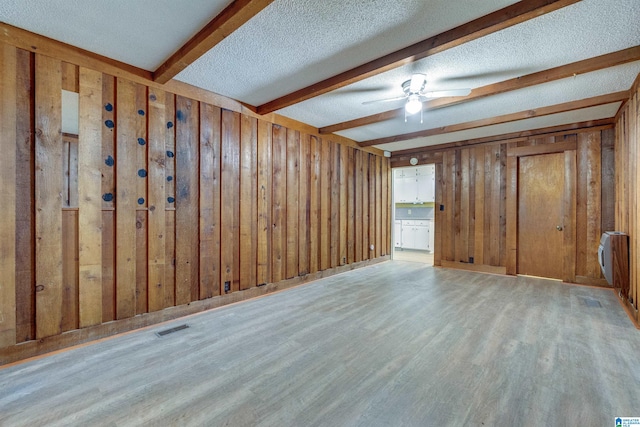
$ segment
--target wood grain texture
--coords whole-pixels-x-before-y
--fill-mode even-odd
[[[443,244],[443,223],[445,218],[443,210],[445,208],[444,203],[445,182],[444,177],[444,167],[442,162],[440,162],[435,164],[435,190],[434,223],[434,266],[440,266],[442,262]]]
[[[257,163],[258,173],[257,179],[258,193],[258,198],[257,213],[258,217],[257,258],[257,284],[262,285],[272,282],[271,263],[272,265],[272,225],[271,221],[272,215],[272,137],[273,133],[272,124],[262,120],[258,120],[258,139],[257,143],[258,157]]]
[[[79,277],[78,254],[79,250],[78,243],[78,209],[65,209],[62,213],[62,305],[60,327],[63,333],[79,328]]]
[[[315,136],[310,136],[310,192],[309,209],[310,213],[309,220],[309,272],[314,273],[320,270],[321,226],[321,197],[322,193],[321,186],[321,141]]]
[[[199,299],[199,229],[197,225],[199,221],[199,142],[198,122],[199,118],[199,104],[187,98],[177,96],[176,101],[176,194],[175,198],[176,216],[176,305],[185,304]]]
[[[117,91],[116,121],[117,125],[116,156],[115,162],[116,166],[116,233],[116,318],[120,319],[134,316],[136,308],[136,221],[137,191],[136,148],[132,141],[138,140],[135,132],[136,114],[135,108],[136,84],[119,78],[116,85]]]
[[[347,263],[348,227],[348,186],[348,147],[338,145],[337,148],[339,150],[338,157],[338,174],[339,196],[339,211],[338,215],[339,233],[338,256],[338,265],[343,265]]]
[[[310,269],[309,265],[310,251],[310,245],[311,202],[310,200],[311,178],[311,170],[310,135],[301,132],[299,143],[299,172],[298,203],[299,207],[298,212],[298,275],[304,275],[309,273]]]
[[[16,272],[17,268],[16,245],[16,193],[17,183],[16,170],[17,112],[18,92],[16,86],[17,62],[17,51],[13,46],[3,45],[0,48],[0,88],[2,95],[0,102],[0,149],[3,154],[0,160],[0,196],[3,202],[0,206],[0,272],[0,348],[16,344]]]
[[[101,177],[102,151],[102,128],[101,123],[102,111],[102,73],[82,68],[79,73],[79,133],[78,156],[78,202],[79,274],[79,326],[84,327],[102,323],[102,199],[101,195],[102,181]]]
[[[355,168],[354,172],[355,178],[355,192],[354,201],[355,205],[354,218],[355,231],[354,238],[355,261],[358,262],[363,259],[363,239],[364,241],[363,232],[363,153],[359,150],[355,150]]]
[[[183,319],[79,349],[1,370],[0,423],[17,427],[50,424],[126,424],[132,422],[153,425],[189,424],[274,425],[513,425],[523,418],[531,425],[554,425],[558,419],[571,419],[580,425],[611,425],[611,412],[634,413],[640,395],[635,380],[626,376],[640,369],[636,356],[627,350],[640,346],[640,337],[611,290],[566,285],[548,280],[490,275],[428,267],[412,262],[389,262],[335,276],[286,292],[220,310],[213,310],[189,318],[190,328],[159,339],[153,332],[183,324]],[[394,298],[389,298],[389,289],[395,282],[408,285],[394,287]],[[243,341],[243,352],[227,343]],[[601,308],[588,307],[587,300],[599,301]],[[240,321],[228,322],[230,311]],[[496,310],[496,301],[510,302]],[[145,393],[139,393],[141,383],[145,383]],[[337,335],[334,325],[342,325]],[[225,328],[211,329],[221,323]]]
[[[16,181],[15,196],[15,252],[21,256],[15,256],[15,265],[16,339],[18,343],[35,339],[35,198],[35,135],[33,131],[34,123],[34,56],[29,52],[18,49],[16,53],[16,99],[15,110],[16,117],[15,164]],[[3,79],[8,80],[12,74],[10,70],[2,73]],[[0,122],[10,126],[11,120],[11,112],[9,118],[0,120]],[[11,127],[6,132],[2,131],[2,138],[11,136]],[[12,96],[9,89],[3,102],[9,102]],[[2,159],[10,159],[10,148],[2,152],[8,154]],[[10,296],[2,301],[11,302]],[[10,319],[11,313],[5,315]],[[12,218],[10,215],[2,218]],[[10,196],[7,203],[11,203]]]
[[[286,129],[279,126],[273,126],[272,145],[272,210],[271,214],[272,228],[272,271],[272,279],[274,283],[284,279],[286,274],[286,185],[287,181],[286,174]]]
[[[577,205],[576,176],[576,152],[573,150],[568,150],[564,152],[564,168],[563,221],[563,274],[562,279],[567,282],[574,282],[576,279],[576,237],[577,233],[576,218]],[[599,218],[599,212],[594,214]],[[590,277],[598,276],[600,272]]]
[[[341,190],[340,183],[340,146],[331,140],[329,143],[330,147],[329,155],[330,185],[329,192],[330,196],[329,213],[330,222],[329,235],[329,266],[333,268],[341,264],[340,255],[341,238],[340,233],[340,194]]]
[[[165,92],[157,89],[149,89],[148,120],[149,125],[148,136],[148,188],[147,203],[149,208],[147,221],[148,239],[148,311],[156,311],[164,308],[166,249],[165,245],[166,239],[165,195],[166,172],[165,163],[166,156],[165,143],[167,128],[167,120],[165,103],[167,98]]]
[[[299,247],[299,231],[298,227],[299,217],[299,177],[300,135],[299,131],[287,130],[286,137],[286,243],[286,259],[285,278],[289,279],[298,275]]]
[[[136,281],[135,285],[136,299],[136,314],[148,313],[148,269],[149,265],[148,260],[148,210],[145,208],[138,208],[135,213],[136,215],[136,237]]]
[[[35,72],[36,82],[35,86],[36,168],[36,207],[36,336],[40,338],[61,333],[63,293],[62,274],[62,183],[63,179],[62,160],[61,117],[61,62],[41,55],[35,58]]]
[[[331,160],[330,156],[331,150],[331,143],[325,139],[319,139],[321,160],[321,170],[320,175],[321,183],[320,206],[320,270],[325,270],[329,268],[331,264],[330,259],[331,219]]]
[[[362,237],[362,254],[363,260],[371,259],[370,244],[370,201],[369,178],[369,154],[363,152],[362,155],[362,229],[363,236]]]
[[[356,226],[355,207],[355,151],[352,147],[347,147],[347,159],[346,196],[347,200],[346,207],[347,215],[346,219],[347,223],[347,263],[350,264],[355,261],[355,230]],[[388,210],[384,208],[383,213],[383,223],[385,223]],[[385,161],[383,164],[383,174],[387,172]],[[383,202],[383,206],[387,207],[387,201],[386,198]],[[386,233],[384,237],[386,238]]]
[[[176,148],[176,97],[173,93],[166,92],[165,113],[167,121],[166,125],[167,129],[164,142],[166,151],[165,164],[165,173],[166,177],[165,190],[166,194],[165,201],[165,258],[166,262],[165,267],[164,302],[164,307],[170,307],[175,305],[176,297],[176,233],[176,218],[175,214],[176,184],[176,160],[175,156]]]
[[[240,235],[239,246],[239,289],[243,290],[257,285],[257,205],[258,201],[257,190],[257,120],[243,115],[241,119],[240,164],[240,185],[239,214],[240,218],[239,231]]]

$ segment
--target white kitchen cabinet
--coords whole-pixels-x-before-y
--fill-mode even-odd
[[[402,248],[402,221],[400,220],[395,220],[394,223],[394,243],[395,241],[394,247],[397,248]]]
[[[395,181],[394,188],[394,199],[396,203],[416,203],[433,202],[435,198],[435,165],[426,165],[417,167],[398,169],[394,171],[394,177]]]
[[[425,220],[401,220],[401,238],[400,247],[404,249],[427,250],[432,250],[433,245],[432,243],[431,230],[433,221]]]

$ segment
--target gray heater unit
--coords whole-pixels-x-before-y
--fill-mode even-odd
[[[628,298],[629,286],[629,255],[628,246],[629,236],[624,233],[614,231],[610,231],[602,234],[598,251],[598,257],[602,272],[605,278],[610,285],[620,290],[620,295]]]

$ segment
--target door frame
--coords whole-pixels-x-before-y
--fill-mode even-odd
[[[507,254],[506,263],[506,274],[517,275],[518,227],[518,173],[520,157],[558,153],[564,153],[565,168],[564,179],[563,206],[563,275],[562,280],[566,282],[575,282],[576,256],[576,187],[577,183],[576,170],[577,141],[568,141],[559,143],[518,147],[513,144],[508,145],[507,152],[506,235]]]

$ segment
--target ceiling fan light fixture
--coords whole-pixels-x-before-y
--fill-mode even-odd
[[[422,108],[422,103],[420,100],[418,95],[412,94],[414,95],[410,95],[405,106],[405,110],[407,114],[412,115],[418,113]]]

